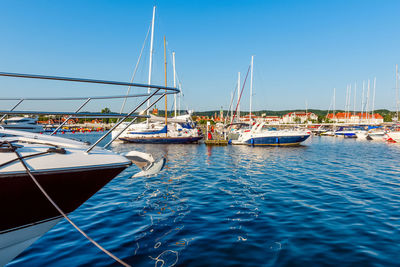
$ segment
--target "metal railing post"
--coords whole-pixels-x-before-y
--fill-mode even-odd
[[[124,117],[117,123],[105,134],[94,143],[91,147],[86,150],[86,153],[88,153],[99,143],[106,137],[116,128],[130,116],[135,112],[150,99],[161,89],[159,88],[156,90],[144,100],[134,109],[128,114]]]
[[[126,130],[135,122],[137,118],[135,118],[122,130],[109,142],[104,146],[102,147],[105,148],[106,148],[114,141]],[[164,94],[163,94],[155,101],[151,104],[143,111],[146,112],[166,95]]]
[[[20,99],[20,101],[9,111],[12,111],[24,101],[24,99]],[[0,122],[5,118],[8,114],[4,114],[0,119]]]

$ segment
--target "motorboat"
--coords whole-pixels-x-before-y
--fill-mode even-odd
[[[320,126],[316,129],[312,130],[312,133],[315,135],[321,135],[319,136],[323,135],[328,132],[328,129],[324,126],[322,125]]]
[[[63,218],[70,219],[66,216],[75,210],[99,190],[133,163],[138,167],[135,177],[152,175],[156,174],[164,168],[165,158],[155,159],[150,155],[142,152],[132,151],[122,154],[114,153],[106,148],[115,140],[113,139],[102,147],[98,146],[111,133],[112,129],[104,134],[92,144],[88,144],[58,136],[5,129],[0,126],[0,209],[2,216],[0,223],[0,266],[5,265],[48,231]],[[109,116],[121,118],[119,122],[113,127],[116,128],[128,118],[148,118],[134,113],[147,101],[156,96],[160,99],[167,94],[179,92],[178,89],[147,84],[146,85],[121,82],[25,74],[5,73],[0,72],[0,76],[79,82],[112,85],[135,86],[141,88],[152,88],[152,93],[132,95],[128,97],[141,97],[145,99],[128,113]],[[15,114],[36,115],[48,115],[53,114],[70,116],[58,127],[61,128],[71,118],[106,116],[108,114],[80,112],[83,107],[92,100],[103,99],[127,98],[127,96],[56,98],[50,100],[83,100],[84,102],[79,109],[73,112],[31,111],[21,111],[15,110],[18,105],[24,101],[48,100],[51,98],[16,98],[11,100],[19,101],[10,111],[0,111],[3,116],[0,120],[6,116]],[[160,93],[161,88],[167,92]]]
[[[309,138],[311,134],[309,131],[299,130],[285,130],[267,129],[263,129],[264,123],[256,124],[249,130],[245,130],[240,133],[238,140],[230,142],[233,144],[241,144],[255,146],[264,146],[262,145],[271,146],[283,146],[298,145],[302,142]]]
[[[4,122],[0,125],[5,129],[16,130],[32,132],[39,133],[39,132],[43,132],[44,130],[42,125],[37,124],[37,119],[28,117],[12,117],[2,121]]]
[[[378,129],[374,130],[370,130],[368,133],[368,134],[367,138],[372,140],[383,141],[384,141],[384,136],[385,138],[386,131],[382,129]]]
[[[335,131],[335,136],[337,136],[347,138],[357,138],[356,132],[359,132],[361,129],[354,127],[340,127],[339,129]]]
[[[400,125],[394,125],[394,126],[387,130],[383,138],[387,141],[391,142],[395,142],[399,143],[400,141]]]
[[[24,166],[19,160],[23,160],[39,183],[66,214],[71,213],[105,185],[125,169],[131,165],[131,161],[127,158],[107,150],[97,148],[91,153],[86,153],[87,145],[79,142],[63,138],[3,129],[0,133],[0,198],[2,217],[0,224],[0,266],[5,265],[49,230],[63,218],[35,185]]]

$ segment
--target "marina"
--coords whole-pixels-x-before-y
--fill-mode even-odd
[[[336,266],[398,266],[400,237],[400,104],[398,31],[400,3],[390,0],[384,4],[374,0],[337,2],[294,1],[276,2],[261,1],[141,2],[35,2],[23,1],[4,3],[0,23],[3,27],[0,48],[0,267],[41,266]]]
[[[73,213],[71,217],[81,225],[99,242],[130,264],[143,266],[159,264],[163,261],[167,265],[240,265],[244,262],[248,265],[322,265],[326,262],[348,265],[397,265],[398,251],[396,244],[400,242],[398,233],[399,199],[398,191],[400,170],[396,161],[400,154],[400,147],[396,144],[363,141],[352,139],[313,136],[300,147],[268,147],[187,145],[115,144],[112,149],[118,152],[130,151],[132,147],[143,152],[166,157],[168,167],[155,177],[130,179],[134,169],[129,168]],[[89,245],[66,221],[62,221],[8,266],[26,266],[39,265],[64,266],[77,262],[81,265],[112,265],[113,261]],[[361,160],[354,160],[355,153],[366,156]]]

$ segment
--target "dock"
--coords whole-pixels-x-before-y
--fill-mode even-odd
[[[226,146],[228,145],[228,141],[226,140],[206,140],[204,141],[205,145],[212,146]]]

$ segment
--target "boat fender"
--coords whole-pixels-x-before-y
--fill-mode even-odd
[[[229,139],[228,142],[228,144],[232,144],[232,139]]]
[[[276,143],[279,143],[279,139],[280,138],[276,137]]]
[[[66,154],[66,150],[64,148],[60,148],[52,147],[48,149],[47,152],[51,153]]]
[[[252,137],[250,140],[251,145],[254,145],[254,139]]]

